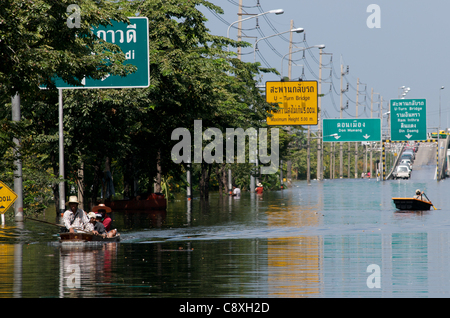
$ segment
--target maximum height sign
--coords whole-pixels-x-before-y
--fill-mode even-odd
[[[390,101],[390,115],[391,141],[402,141],[427,140],[426,108],[426,99],[398,99]]]
[[[295,81],[281,82],[268,81],[266,84],[266,102],[271,103],[277,103],[280,108],[276,111],[272,112],[272,116],[267,117],[267,125],[318,125],[318,98],[317,81]]]

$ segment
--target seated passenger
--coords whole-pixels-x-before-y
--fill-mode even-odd
[[[101,222],[102,217],[101,214],[97,214],[93,212],[89,212],[88,216],[93,227],[92,228],[92,233],[93,233],[97,235],[103,235],[101,236],[110,238],[113,237],[117,234],[117,230],[115,229],[108,232],[105,228],[105,227]]]
[[[102,216],[102,222],[106,229],[106,231],[110,231],[112,219],[110,217],[108,213],[109,213],[112,211],[110,207],[109,207],[104,204],[100,204],[98,205],[93,207],[92,210],[93,212],[100,213]]]

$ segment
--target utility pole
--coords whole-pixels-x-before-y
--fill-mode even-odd
[[[238,17],[239,22],[238,23],[238,32],[237,37],[238,41],[241,41],[242,37],[242,10],[243,0],[239,0]],[[237,49],[238,59],[241,60],[241,48],[240,45]]]
[[[288,32],[290,33],[289,48],[289,53],[288,68],[288,72],[289,80],[291,80],[292,64],[292,56],[293,38],[293,33],[295,32]],[[294,22],[292,19],[290,22],[290,30],[293,30],[294,28]]]
[[[347,83],[347,87],[344,91],[343,86],[343,76],[349,73],[349,68],[347,65],[347,70],[348,71],[344,72],[344,67],[342,63],[342,56],[341,59],[341,70],[340,89],[340,117],[342,120],[343,116],[343,108],[344,110],[343,101],[343,93],[347,91],[348,91],[348,85]],[[340,142],[340,177],[342,180],[343,176],[343,142]]]
[[[380,149],[382,149],[383,143],[383,133],[382,129],[383,123],[383,99],[381,95],[380,97],[380,111],[381,129],[381,138],[382,136],[380,143]],[[382,151],[380,151],[380,156],[378,168],[378,172],[380,176],[382,181],[383,181],[382,166]],[[378,181],[378,178],[377,179]]]
[[[372,175],[373,169],[372,170],[373,163],[372,159],[373,161],[372,147],[373,143],[371,141],[370,148],[370,178],[373,178],[373,173]],[[373,96],[374,92],[373,91],[373,87],[371,90],[371,118],[373,118]]]
[[[14,204],[15,214],[15,222],[23,222],[23,194],[22,171],[22,164],[20,150],[20,140],[14,137],[13,141],[15,145],[14,150],[14,163],[15,167],[14,176],[14,191],[17,195],[17,198]],[[12,120],[16,122],[20,122],[21,118],[20,101],[20,96],[18,91],[15,96],[11,98],[12,106]]]
[[[61,179],[65,178],[64,155],[64,146],[63,123],[63,89],[58,89],[58,96],[59,126],[59,175]],[[59,184],[59,210],[61,216],[64,213],[65,209],[65,182],[61,181]]]
[[[292,55],[293,37],[293,33],[295,32],[290,32],[289,47],[288,71],[289,81],[292,79]],[[290,188],[292,175],[291,176],[292,164],[292,160],[288,160],[287,163],[287,176],[286,174],[288,188],[289,186]],[[290,30],[293,30],[294,26],[294,22],[295,21],[291,20],[290,25]],[[308,140],[309,142],[310,134],[310,126],[308,126]],[[288,135],[292,134],[291,133],[291,126],[288,126]],[[310,169],[308,169],[308,177],[310,174]],[[307,150],[308,152],[310,151],[309,146]],[[283,181],[284,180],[280,180],[282,185]],[[309,160],[309,155],[308,158]]]
[[[340,119],[344,118],[343,117],[343,66],[341,61],[341,67],[340,72],[341,70],[340,77]],[[340,160],[340,170],[339,175],[340,173],[340,179],[344,178],[343,177],[343,142],[340,142],[340,148],[339,152]]]
[[[358,178],[358,170],[357,166],[358,162],[358,142],[355,142],[355,179]],[[355,117],[357,120],[358,116],[358,107],[359,89],[359,77],[357,80],[356,98],[356,115]]]
[[[319,71],[318,92],[318,96],[319,94],[318,101],[318,139],[317,146],[318,144],[317,163],[317,179],[319,180],[323,180],[323,148],[322,150],[323,145],[322,141],[321,108],[321,93],[322,71],[322,53],[323,49],[321,47],[320,50]]]

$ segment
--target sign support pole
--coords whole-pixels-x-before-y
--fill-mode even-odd
[[[64,178],[65,173],[64,164],[64,148],[63,125],[63,91],[60,87],[58,90],[59,108],[59,174],[60,178]],[[64,213],[65,209],[65,184],[63,180],[59,184],[59,207],[60,215]]]

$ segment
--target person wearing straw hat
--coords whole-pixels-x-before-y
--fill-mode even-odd
[[[89,220],[84,210],[78,208],[79,202],[77,196],[70,196],[68,202],[65,204],[70,207],[65,212],[63,216],[63,220],[66,230],[71,233],[74,233],[81,230],[82,231],[84,230],[87,224],[89,224]]]
[[[255,190],[257,194],[262,194],[263,192],[263,186],[260,182],[259,184],[258,182],[257,187]]]
[[[421,200],[424,201],[430,201],[425,197],[423,196],[424,192],[419,189],[416,190],[416,195],[412,197],[415,199]]]
[[[110,231],[111,229],[111,224],[112,220],[108,214],[109,213],[112,211],[110,207],[109,207],[104,204],[100,204],[98,205],[93,207],[92,210],[94,212],[100,213],[102,216],[102,223],[105,227],[106,231]]]

